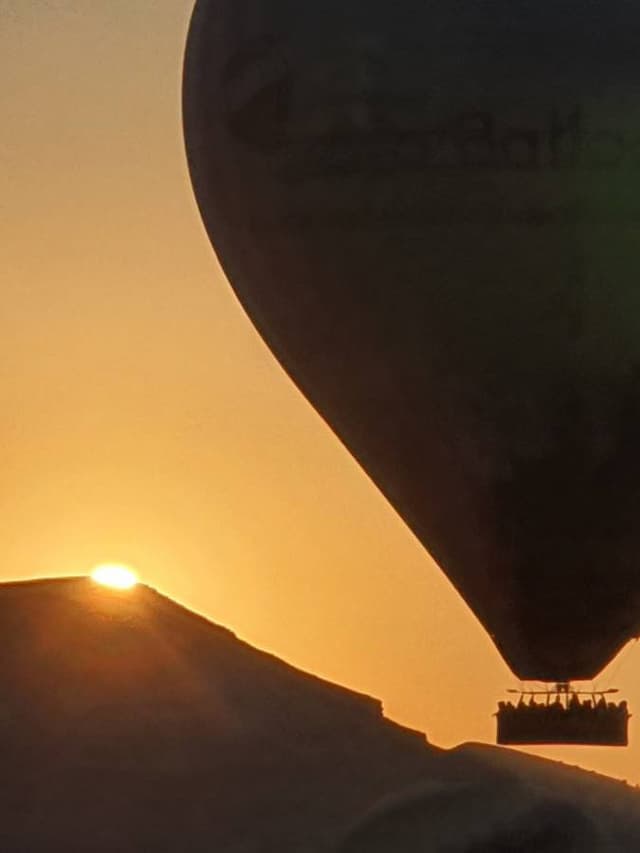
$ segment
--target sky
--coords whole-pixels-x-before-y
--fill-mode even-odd
[[[143,581],[297,666],[382,699],[387,716],[426,732],[430,741],[445,748],[468,740],[492,742],[495,736],[494,708],[506,689],[519,686],[474,616],[434,562],[278,365],[240,307],[205,236],[188,179],[180,117],[181,62],[192,0],[0,0],[0,580],[88,573],[98,562],[124,562],[136,567]],[[633,716],[629,750],[556,748],[539,753],[640,784],[640,728]],[[618,686],[633,709],[640,709],[640,647],[632,644],[597,682],[598,687]]]

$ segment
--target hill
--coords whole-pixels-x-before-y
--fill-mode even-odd
[[[0,585],[0,719],[4,772],[0,850],[82,850],[297,851],[329,849],[338,829],[378,797],[422,776],[433,752],[422,736],[383,719],[381,703],[296,670],[142,585],[124,594],[105,589],[85,578]]]
[[[604,817],[615,815],[614,804],[628,798],[632,809],[640,803],[638,793],[618,785],[610,796],[611,781],[501,750],[469,746],[448,753],[428,744],[424,736],[385,719],[380,702],[299,671],[142,585],[124,593],[105,589],[84,578],[0,584],[0,735],[3,759],[0,849],[10,851],[214,851],[225,853],[329,853],[371,807],[401,790],[414,790],[437,779],[443,785],[515,775],[548,778],[580,803],[601,804]]]
[[[443,853],[579,853],[623,853],[640,850],[640,791],[620,781],[564,764],[515,751],[482,744],[464,744],[445,753],[437,771],[430,781],[382,799],[368,815],[360,819],[343,848],[343,853]]]

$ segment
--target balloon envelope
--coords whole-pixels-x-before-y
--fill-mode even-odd
[[[185,137],[192,181],[207,231],[236,294],[277,358],[441,566],[494,639],[511,668],[521,678],[552,680],[592,678],[640,627],[639,429],[640,425],[640,74],[637,57],[640,6],[628,0],[472,0],[393,3],[389,1],[197,0],[187,45],[183,95]]]

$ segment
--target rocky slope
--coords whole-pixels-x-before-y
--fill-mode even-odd
[[[337,848],[364,814],[396,793],[433,783],[452,785],[471,780],[494,780],[516,772],[504,762],[519,762],[517,774],[534,777],[540,772],[537,760],[491,748],[467,747],[447,753],[428,744],[424,736],[385,719],[380,702],[304,673],[240,641],[235,636],[144,586],[125,592],[109,591],[84,578],[0,584],[0,741],[2,745],[0,849],[11,851],[214,851],[223,853],[327,853]],[[601,803],[603,815],[614,816],[614,804],[626,799],[637,810],[640,795],[625,787],[610,796],[610,781],[543,761],[542,787],[552,779],[581,802]]]

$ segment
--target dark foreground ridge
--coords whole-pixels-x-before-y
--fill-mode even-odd
[[[631,816],[640,813],[640,795],[617,782],[504,751],[467,747],[448,753],[428,745],[424,736],[386,720],[380,702],[304,673],[238,640],[234,635],[144,586],[125,592],[109,591],[84,578],[0,584],[0,736],[2,740],[3,796],[1,801],[0,849],[10,851],[215,851],[219,853],[326,853],[335,849],[365,814],[398,791],[415,790],[434,781],[446,785],[530,776],[533,787],[554,785],[560,793],[595,811],[621,842],[620,850],[640,849],[640,831]]]

